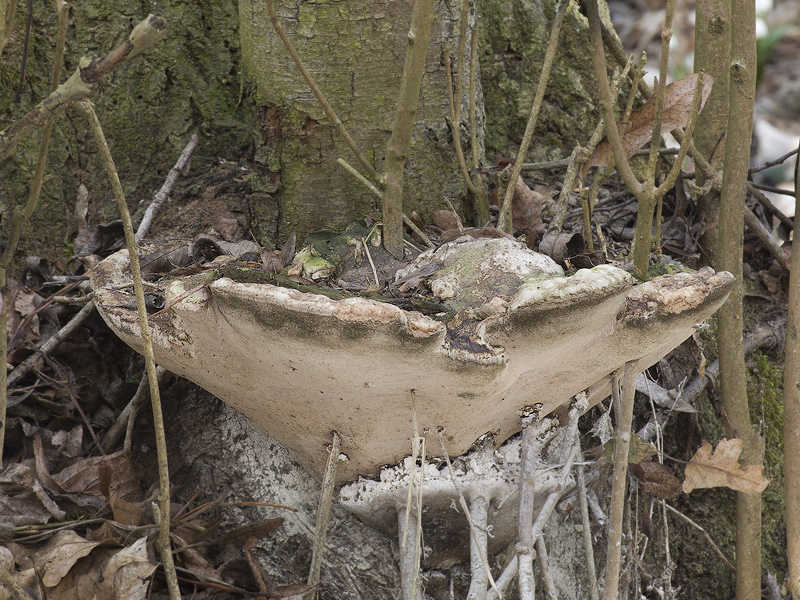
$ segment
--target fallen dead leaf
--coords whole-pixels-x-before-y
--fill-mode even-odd
[[[520,176],[516,183],[512,200],[512,206],[513,226],[516,233],[525,233],[529,239],[538,240],[538,237],[544,233],[544,226],[541,219],[542,204],[544,199],[541,193],[531,189]]]
[[[71,530],[64,530],[56,533],[45,546],[34,556],[34,563],[42,574],[42,582],[45,587],[52,588],[60,583],[77,561],[91,553],[91,551],[101,543],[87,540]]]
[[[671,498],[679,494],[681,490],[680,482],[672,470],[668,467],[656,461],[644,461],[637,464],[631,464],[629,468],[632,475],[636,477],[642,485],[644,491],[655,497],[663,499]]]
[[[146,537],[141,537],[126,548],[97,548],[88,556],[76,564],[55,587],[47,588],[47,599],[52,600],[71,600],[75,598],[90,598],[94,597],[110,600],[146,600],[151,575],[158,566],[148,558]]]
[[[691,74],[666,86],[661,131],[661,135],[688,124],[694,94],[697,84],[698,74]],[[622,137],[622,144],[628,159],[653,138],[653,131],[655,114],[656,94],[653,94],[640,109],[632,113],[626,128],[623,123],[618,124],[620,131],[624,130]],[[592,167],[605,167],[610,164],[612,153],[608,140],[604,139],[596,148],[584,169],[585,171]],[[713,78],[705,74],[700,107],[701,110],[713,87]]]
[[[689,494],[693,489],[713,487],[726,487],[746,493],[761,493],[771,481],[763,476],[764,466],[756,465],[748,465],[743,468],[737,461],[743,447],[743,441],[739,438],[728,440],[724,438],[713,452],[711,444],[707,442],[697,451],[686,467],[683,491]]]

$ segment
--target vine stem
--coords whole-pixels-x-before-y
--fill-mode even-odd
[[[153,353],[151,335],[146,309],[138,252],[133,225],[116,168],[108,145],[93,105],[90,101],[85,100],[77,103],[88,121],[101,155],[105,169],[109,178],[120,213],[128,250],[144,354],[149,383],[154,423],[160,488],[158,505],[154,505],[154,513],[158,531],[156,545],[160,553],[171,600],[180,600],[180,592],[169,539],[170,521],[170,488],[166,439],[161,405],[157,370]]]
[[[532,139],[534,129],[535,129],[547,85],[557,49],[560,30],[569,4],[568,0],[562,0],[552,26],[540,78],[538,82],[536,93],[523,137],[505,194],[500,211],[498,222],[498,228],[509,233],[513,233],[512,200],[517,181],[520,175],[523,163]]]

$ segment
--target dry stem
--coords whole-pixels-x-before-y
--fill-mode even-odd
[[[520,465],[518,530],[516,552],[519,568],[519,583],[520,595],[523,600],[532,600],[534,596],[533,563],[535,555],[532,533],[534,505],[537,444],[536,442],[537,432],[538,413],[535,408],[527,408],[522,418],[521,461]]]
[[[473,169],[478,169],[480,165],[480,151],[478,146],[476,106],[477,59],[478,36],[476,23],[472,27],[470,47],[469,117],[471,141],[472,165]],[[474,204],[474,211],[477,221],[476,226],[484,226],[489,224],[490,220],[487,189],[483,182],[483,176],[478,173],[474,173],[477,191]]]
[[[353,167],[342,158],[338,158],[337,163],[345,169],[350,174],[355,178],[380,200],[383,201],[383,195],[379,189],[370,182]],[[434,248],[435,246],[428,236],[420,229],[404,214],[402,214],[403,222],[417,234],[428,248]]]
[[[79,107],[84,113],[90,125],[107,171],[122,220],[129,256],[137,305],[137,310],[150,388],[157,450],[160,489],[159,493],[160,515],[158,526],[159,531],[156,543],[161,556],[171,600],[181,600],[169,539],[170,517],[170,489],[166,443],[156,367],[153,355],[151,336],[146,309],[137,248],[131,219],[118,175],[104,134],[91,102],[84,100],[79,103]]]
[[[800,269],[795,268],[790,274],[788,310],[787,322],[791,325],[787,329],[784,381],[784,457],[792,457],[785,461],[785,482],[787,545],[787,558],[791,590],[800,590],[800,462],[796,459],[800,454],[800,390],[797,385],[800,380]],[[800,264],[800,243],[793,244],[792,257],[795,265]],[[796,162],[795,173],[795,189],[800,191],[800,170]],[[800,202],[796,200],[796,211]]]
[[[578,465],[577,470],[577,475],[580,507],[582,520],[584,549],[586,553],[586,566],[591,596],[591,600],[599,600],[599,594],[598,590],[590,520],[589,521],[587,492],[584,473],[584,465]],[[576,445],[580,446],[580,433],[576,428]]]
[[[461,56],[459,56],[457,70],[457,99],[454,98],[451,69],[451,60],[449,54],[449,48],[445,46],[444,55],[444,64],[450,114],[451,131],[453,138],[453,143],[461,173],[469,192],[475,194],[477,189],[471,178],[466,163],[460,139],[461,87],[461,73],[462,63]]]
[[[559,474],[560,482],[558,488],[549,494],[541,508],[532,527],[531,537],[535,542],[542,533],[566,487],[569,474],[574,464],[575,459],[580,450],[580,444],[576,442],[571,448]],[[497,600],[502,597],[501,593],[506,589],[517,575],[519,570],[519,563],[516,554],[509,562],[497,580],[497,590],[491,589],[487,596],[488,600]],[[566,436],[575,438],[579,416],[587,407],[585,396],[577,395],[569,411],[567,423],[564,428]]]
[[[614,463],[614,469],[609,520],[607,556],[607,572],[603,600],[613,600],[617,599],[621,565],[622,533],[627,484],[627,474],[628,458],[631,436],[631,428],[635,390],[635,382],[638,371],[638,364],[635,360],[625,364],[623,379],[622,397],[620,404],[620,411],[616,411],[617,427]]]
[[[674,184],[690,145],[692,133],[702,97],[703,74],[699,76],[685,137],[681,136],[681,148],[672,170],[660,186],[655,185],[656,164],[661,137],[661,128],[666,87],[665,83],[669,56],[668,52],[672,18],[674,14],[675,0],[668,0],[662,34],[661,77],[662,84],[657,91],[653,133],[647,171],[643,183],[638,180],[633,172],[622,144],[622,138],[616,121],[613,98],[608,84],[603,43],[604,29],[600,19],[596,0],[587,0],[586,5],[590,28],[590,36],[595,50],[593,64],[604,111],[607,137],[618,171],[629,190],[635,195],[639,203],[634,242],[634,275],[640,279],[646,279],[652,240],[653,213],[658,202]],[[616,56],[621,65],[627,63],[627,59],[622,60]]]
[[[199,137],[194,133],[181,154],[178,160],[168,174],[165,182],[146,211],[144,216],[136,232],[135,239],[137,243],[141,241],[147,233],[155,217],[164,203],[168,200],[168,196],[172,189],[179,175],[184,174],[188,166],[191,156],[199,141]]]
[[[467,506],[466,500],[454,472],[450,458],[445,446],[442,431],[438,430],[438,434],[441,448],[448,468],[449,475],[459,497],[459,503],[467,519],[470,532],[471,581],[468,600],[483,600],[486,595],[487,583],[500,595],[488,564],[487,543],[488,539],[487,526],[489,500],[482,497],[477,497],[473,499],[471,507]]]
[[[562,1],[552,25],[541,74],[537,86],[536,93],[526,127],[501,207],[498,222],[498,228],[509,233],[513,233],[512,202],[515,187],[535,129],[547,85],[557,49],[560,30],[569,5],[568,1]]]
[[[327,527],[330,519],[334,488],[335,488],[337,466],[340,459],[341,439],[338,433],[334,430],[325,470],[315,528],[312,553],[312,559],[307,583],[311,587],[315,587],[319,584],[325,538],[327,533]]]
[[[7,319],[5,309],[8,298],[6,285],[7,279],[7,271],[16,250],[24,223],[29,220],[37,207],[43,182],[47,156],[52,128],[52,115],[45,115],[36,168],[32,182],[28,200],[23,211],[16,207],[12,211],[10,226],[8,230],[6,247],[0,258],[0,322],[0,355],[5,363],[7,355]],[[50,90],[52,94],[57,89],[62,67],[67,21],[67,5],[57,0],[56,7],[58,16],[57,37]],[[5,439],[8,379],[7,369],[3,367],[0,376],[0,436],[0,465],[2,465],[2,457]],[[0,11],[0,15],[13,18],[15,2],[7,10]],[[12,23],[7,22],[8,32]],[[0,144],[4,137],[0,132]]]
[[[549,569],[549,560],[544,538],[545,537],[541,536],[536,540],[535,547],[537,555],[536,558],[538,559],[544,582],[545,592],[550,600],[558,600],[558,596],[555,584]]]
[[[688,523],[699,530],[704,536],[708,542],[727,567],[733,572],[735,573],[735,568],[731,562],[727,558],[703,527],[698,524],[690,518],[668,504],[664,503],[664,506],[669,510],[683,519]]]
[[[433,19],[433,0],[415,0],[412,10],[411,23],[407,38],[408,42],[403,72],[391,136],[387,144],[386,151],[382,209],[383,213],[383,233],[384,249],[397,258],[403,258],[402,206],[403,202],[403,173],[418,105],[422,80]]]

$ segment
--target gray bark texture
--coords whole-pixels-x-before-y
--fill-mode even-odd
[[[313,536],[321,485],[292,459],[285,448],[259,431],[243,417],[208,393],[188,382],[180,381],[165,389],[165,397],[175,401],[164,403],[173,485],[186,499],[200,490],[200,502],[222,498],[224,502],[265,502],[293,506],[297,511],[257,507],[227,508],[222,511],[222,528],[237,527],[263,519],[284,518],[284,522],[277,530],[259,541],[254,554],[276,585],[304,584],[311,564]],[[334,503],[321,570],[320,599],[365,600],[395,600],[400,589],[396,541],[359,521]],[[153,446],[143,443],[139,450],[154,450]]]
[[[244,73],[253,101],[261,115],[259,122],[263,141],[255,158],[265,166],[274,183],[279,238],[296,229],[300,239],[315,229],[342,229],[365,214],[380,214],[378,199],[335,163],[340,156],[357,167],[356,160],[330,122],[269,22],[264,3],[259,0],[242,0],[239,4]],[[384,154],[391,130],[403,70],[412,3],[381,0],[360,0],[345,2],[309,3],[292,0],[275,3],[277,13],[304,64],[355,141],[379,173],[384,172]],[[447,119],[448,102],[442,54],[446,43],[456,49],[461,2],[437,2],[417,118],[405,169],[404,212],[447,209],[446,197],[458,207],[466,186],[459,174]]]

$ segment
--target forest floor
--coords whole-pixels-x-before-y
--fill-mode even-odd
[[[48,587],[79,590],[77,597],[91,597],[97,589],[97,566],[129,564],[132,586],[150,566],[143,543],[128,543],[139,527],[153,520],[150,507],[158,481],[153,461],[122,448],[122,435],[106,437],[140,387],[143,369],[141,358],[120,342],[94,311],[65,341],[10,386],[0,501],[5,520],[0,535],[20,566],[58,560],[63,567],[42,583]],[[121,247],[120,228],[86,227],[76,245],[90,248],[81,260],[57,265],[33,256],[12,287],[14,297],[8,363],[16,368],[33,354],[33,347],[69,323],[86,298],[82,282],[92,263]],[[763,20],[767,32],[762,38],[764,64],[758,90],[754,167],[796,149],[800,130],[800,36],[798,2],[779,2]],[[180,181],[165,212],[158,217],[149,237],[156,242],[192,241],[200,234],[213,234],[232,243],[249,239],[248,165],[220,161],[215,168]],[[751,414],[765,438],[767,475],[774,480],[765,494],[764,545],[765,589],[775,598],[785,597],[785,528],[782,521],[781,386],[782,347],[778,345],[759,348],[748,356]],[[630,567],[654,590],[668,578],[683,598],[730,598],[733,591],[729,569],[710,549],[703,533],[682,521],[670,520],[669,530],[655,515],[656,529],[648,547],[643,536],[639,540],[642,559]],[[198,545],[194,564],[184,564],[228,584],[254,590],[263,574],[247,560],[231,561],[218,554],[222,535],[198,507],[187,497],[185,505],[176,505],[176,540]],[[745,257],[747,332],[766,326],[779,332],[785,320],[788,273],[748,232]],[[699,237],[706,227],[687,184],[682,194],[670,194],[664,201],[663,261],[697,269],[705,261]],[[717,391],[712,385],[694,403],[695,412],[675,414],[663,429],[664,454],[685,462],[704,439],[716,443],[723,437]],[[733,519],[716,516],[733,514],[733,492],[707,489],[674,500],[675,508],[704,527],[724,555],[733,556]],[[713,328],[688,340],[649,373],[665,389],[680,389],[716,360]],[[604,188],[595,213],[607,240],[611,260],[626,262],[637,205],[613,180]],[[647,23],[660,23],[658,2],[611,2],[612,15],[627,49],[647,50],[656,57],[660,30],[646,30]],[[683,17],[677,25],[676,76],[691,69],[690,22]],[[756,175],[756,182],[782,188],[793,180],[794,159]],[[747,202],[777,239],[788,237],[776,218],[751,199]],[[654,501],[640,494],[630,509],[635,518],[650,520]],[[644,426],[652,413],[647,397],[638,398],[634,431]],[[581,210],[572,204],[564,229],[580,230]],[[250,558],[247,536],[229,536],[246,560]],[[137,431],[151,422],[147,411],[141,411],[135,423]],[[300,598],[301,589],[274,589],[275,593]],[[559,187],[558,181],[530,181],[530,185]],[[261,522],[261,536],[280,524]],[[786,207],[785,196],[772,194],[773,203]],[[39,588],[34,572],[23,587]],[[79,562],[92,551],[96,563]],[[714,591],[706,587],[709,575],[716,582]],[[208,588],[192,597],[201,598],[213,593]],[[155,577],[154,590],[162,589],[162,578]],[[599,415],[590,413],[587,428]]]

